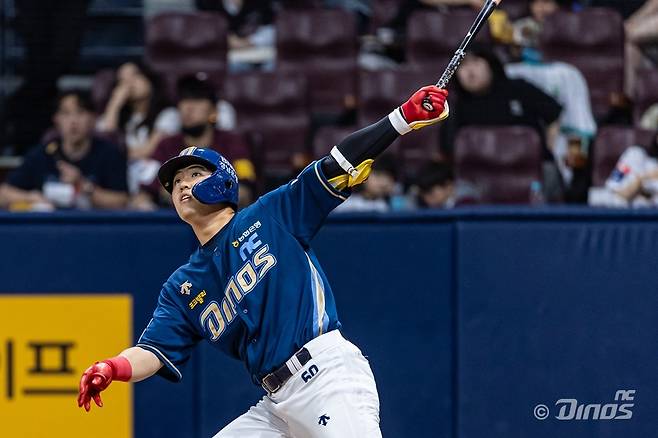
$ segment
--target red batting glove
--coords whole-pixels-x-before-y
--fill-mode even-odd
[[[100,393],[108,387],[113,380],[125,381],[129,381],[132,374],[132,368],[130,363],[125,357],[120,356],[100,362],[95,362],[93,365],[86,369],[81,378],[79,386],[78,407],[84,407],[88,413],[91,407],[92,398],[98,407],[102,407],[103,405],[100,395]]]
[[[405,134],[413,130],[420,129],[426,126],[434,124],[447,118],[449,114],[449,107],[447,101],[448,91],[432,85],[423,87],[413,94],[404,104],[389,115],[389,119],[396,130],[401,134]]]

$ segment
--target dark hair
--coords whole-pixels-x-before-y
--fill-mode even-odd
[[[56,105],[55,110],[59,111],[63,101],[69,97],[74,97],[76,100],[79,107],[84,110],[88,112],[94,113],[95,109],[93,103],[90,93],[84,90],[80,89],[68,89],[70,90],[65,90],[59,93],[56,99]]]
[[[197,75],[188,75],[180,78],[177,82],[176,88],[178,101],[186,99],[204,99],[209,101],[215,105],[217,98],[213,85],[199,74]]]
[[[136,62],[129,62],[135,65],[142,75],[145,76],[151,85],[151,94],[149,101],[147,113],[145,118],[137,127],[145,126],[151,131],[157,117],[166,106],[165,94],[163,88],[161,78],[148,67],[144,64]],[[130,120],[133,111],[130,102],[126,102],[119,111],[119,126],[123,129]]]
[[[468,52],[468,56],[474,56],[485,60],[492,72],[492,84],[499,84],[508,80],[502,61],[490,46],[480,43],[475,43]],[[470,95],[470,93],[464,89],[457,75],[455,83],[455,88],[460,96]]]
[[[436,186],[444,186],[454,181],[454,172],[452,166],[445,162],[432,161],[423,166],[419,172],[415,182],[422,194],[429,191]]]

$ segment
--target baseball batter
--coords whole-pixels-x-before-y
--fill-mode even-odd
[[[230,163],[214,150],[189,147],[163,164],[158,175],[160,182],[171,195],[178,216],[191,226],[200,244],[187,263],[176,270],[163,285],[153,317],[134,346],[109,359],[94,363],[83,373],[79,387],[78,405],[89,412],[92,398],[100,408],[102,404],[100,394],[112,381],[137,382],[157,374],[176,383],[182,379],[184,367],[197,343],[204,339],[227,354],[243,362],[255,383],[263,387],[267,394],[244,414],[219,431],[215,437],[380,438],[378,392],[369,364],[358,348],[342,337],[331,287],[309,244],[328,214],[349,196],[352,188],[367,179],[373,160],[400,135],[439,122],[448,116],[447,91],[429,85],[415,92],[408,101],[378,122],[348,136],[326,156],[312,163],[289,183],[263,196],[250,206],[236,213],[238,180]],[[431,112],[421,103],[428,98],[432,101]]]

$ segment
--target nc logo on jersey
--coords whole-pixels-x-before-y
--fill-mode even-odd
[[[232,242],[232,246],[236,248],[238,248],[243,241],[258,229],[262,226],[261,225],[260,221],[256,221],[255,223],[251,225],[248,229],[243,232],[242,233],[237,239]],[[243,256],[243,261],[246,260]]]
[[[190,295],[191,289],[194,286],[190,282],[186,280],[182,285],[181,283],[180,293],[186,295]]]
[[[306,371],[301,375],[302,379],[305,383],[312,379],[318,371],[319,371],[317,366],[315,365],[311,365],[308,369],[307,371]]]

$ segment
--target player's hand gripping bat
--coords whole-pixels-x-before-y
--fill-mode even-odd
[[[489,17],[502,0],[485,0],[485,3],[479,12],[471,27],[437,83],[436,86],[440,88],[445,88],[461,63],[465,56],[465,50],[481,29]],[[428,111],[433,111],[434,108],[429,98],[423,99],[423,108]]]

